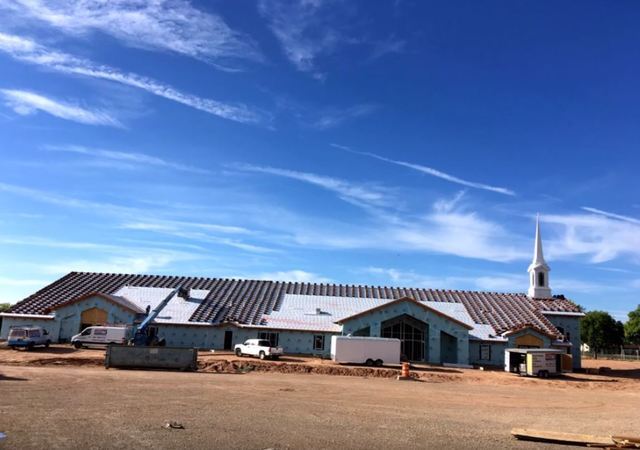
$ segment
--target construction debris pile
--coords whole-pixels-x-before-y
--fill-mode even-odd
[[[198,370],[201,372],[216,373],[246,373],[251,371],[264,372],[291,373],[297,373],[350,376],[380,378],[395,378],[400,374],[400,370],[390,369],[383,369],[364,367],[350,367],[334,365],[322,365],[279,363],[254,361],[249,362],[240,360],[216,360],[209,362],[199,362]],[[417,374],[414,373],[411,375],[417,378]]]

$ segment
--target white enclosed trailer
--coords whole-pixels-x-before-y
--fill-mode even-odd
[[[380,366],[383,364],[400,364],[401,341],[399,339],[368,337],[336,336],[332,336],[331,343],[331,357],[333,361],[340,363],[354,363]]]
[[[525,376],[536,376],[545,378],[551,375],[557,375],[562,373],[562,359],[564,351],[559,349],[543,348],[510,348],[505,350],[505,371],[516,373]]]

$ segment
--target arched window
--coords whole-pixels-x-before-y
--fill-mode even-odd
[[[540,287],[544,287],[545,285],[545,275],[543,272],[539,272],[538,275],[538,286]]]

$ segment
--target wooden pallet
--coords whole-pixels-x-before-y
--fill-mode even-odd
[[[640,437],[618,436],[601,436],[559,432],[541,430],[518,428],[513,428],[511,434],[519,440],[526,440],[551,443],[602,448],[640,448]]]

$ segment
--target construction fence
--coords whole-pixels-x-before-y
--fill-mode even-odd
[[[582,352],[582,357],[589,359],[599,359],[622,360],[640,360],[640,348],[635,348],[631,349],[625,348],[617,352],[612,352],[611,350],[602,353],[598,353],[597,356],[592,352]]]

